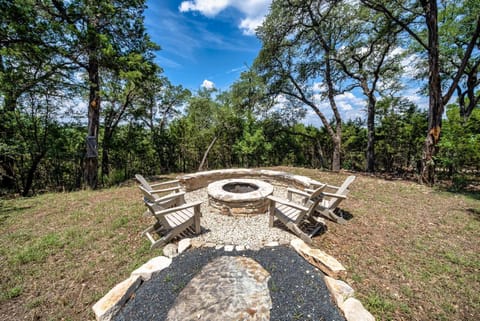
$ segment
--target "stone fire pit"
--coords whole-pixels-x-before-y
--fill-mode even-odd
[[[216,209],[218,209],[221,214],[228,215],[237,215],[246,216],[262,214],[266,213],[268,211],[269,201],[266,197],[273,193],[273,186],[270,184],[260,180],[252,179],[226,179],[214,182],[208,185],[207,189],[209,202],[209,205]]]

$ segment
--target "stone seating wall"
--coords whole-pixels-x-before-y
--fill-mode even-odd
[[[302,189],[307,188],[313,188],[321,184],[320,182],[305,176],[295,175],[285,172],[269,170],[237,168],[239,169],[228,169],[205,171],[182,175],[176,177],[187,192],[206,187],[212,182],[223,179],[246,178],[253,178],[265,180],[273,184],[282,184]]]

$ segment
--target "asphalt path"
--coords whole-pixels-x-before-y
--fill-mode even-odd
[[[172,264],[167,268],[153,275],[149,281],[143,283],[132,298],[115,317],[116,321],[153,320],[164,321],[178,294],[199,271],[214,258],[221,256],[245,256],[254,259],[270,273],[271,277],[268,283],[272,304],[270,320],[275,321],[306,320],[345,321],[345,319],[333,301],[323,279],[323,273],[308,263],[289,246],[278,246],[276,247],[266,247],[256,251],[251,250],[226,252],[222,249],[218,250],[211,248],[201,248],[187,251],[174,258]]]

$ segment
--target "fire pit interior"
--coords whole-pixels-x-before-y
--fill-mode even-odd
[[[259,189],[260,188],[256,185],[251,183],[239,182],[231,182],[233,183],[228,183],[224,185],[223,184],[223,189],[228,192],[233,193],[247,193],[255,191]]]
[[[209,205],[218,210],[221,214],[230,215],[242,215],[247,216],[267,213],[268,209],[269,201],[266,197],[273,193],[273,186],[270,184],[260,180],[252,179],[227,179],[214,182],[208,185],[207,189],[209,201]]]

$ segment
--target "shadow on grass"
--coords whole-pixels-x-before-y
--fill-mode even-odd
[[[0,204],[0,224],[3,224],[7,219],[11,217],[11,215],[15,213],[19,213],[24,210],[30,209],[32,207],[30,206],[17,207],[11,206],[5,206],[4,204]]]
[[[348,211],[340,209],[337,214],[339,216],[348,221],[352,219],[354,218],[352,217],[354,217],[352,213]]]
[[[472,215],[475,220],[480,221],[480,210],[478,209],[470,208],[466,210],[469,215]]]

